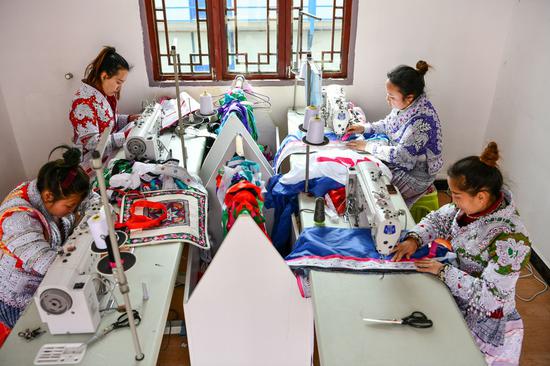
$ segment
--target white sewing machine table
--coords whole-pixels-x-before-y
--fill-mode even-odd
[[[137,331],[141,347],[145,357],[142,361],[136,361],[130,328],[116,329],[98,341],[90,345],[80,365],[100,366],[111,366],[138,365],[143,366],[156,365],[182,252],[183,243],[172,243],[135,248],[136,264],[126,272],[131,303],[133,308],[138,310],[142,319]],[[0,365],[33,365],[34,359],[42,345],[53,343],[78,343],[87,341],[93,334],[52,335],[48,332],[29,342],[17,334],[28,328],[32,330],[41,327],[43,331],[49,329],[41,321],[34,301],[32,301],[19,320],[0,351]],[[186,137],[186,148],[188,152],[188,171],[198,175],[205,148],[205,137]],[[172,157],[182,161],[181,144],[179,138],[166,134],[161,137],[168,148],[172,150]],[[115,311],[109,313],[102,318],[98,331],[112,323],[122,314]],[[146,283],[149,295],[149,300],[142,302],[142,282]],[[118,304],[124,304],[117,286],[114,291]],[[114,158],[124,158],[124,153],[121,149]]]
[[[469,332],[463,317],[447,287],[433,276],[414,272],[405,274],[387,273],[383,276],[379,273],[351,273],[319,271],[311,270],[310,275],[315,321],[315,333],[322,366],[407,365],[485,365],[485,361]],[[362,317],[383,319],[408,316],[415,310],[425,312],[435,325],[428,329],[418,329],[408,326],[379,324],[369,325],[362,321]],[[314,198],[301,193],[299,197],[299,202],[301,229],[313,226]],[[401,195],[395,193],[391,198],[396,209],[405,209],[407,218],[399,217],[406,230],[412,228],[415,223]],[[303,115],[288,109],[288,134],[294,133],[303,121]],[[351,227],[342,218],[332,222],[326,215],[325,225],[332,227]],[[290,167],[305,158],[305,154],[290,155]]]

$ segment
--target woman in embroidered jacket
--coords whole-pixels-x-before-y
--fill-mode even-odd
[[[132,122],[140,116],[117,114],[117,106],[122,86],[126,80],[130,68],[126,60],[112,47],[105,47],[87,67],[85,73],[85,78],[74,97],[69,117],[74,131],[74,143],[82,149],[84,170],[89,174],[93,171],[89,165],[91,153],[99,141],[100,135],[106,127],[113,126],[111,138],[107,145],[105,154],[109,158],[115,150],[123,146],[126,137],[134,124]]]
[[[515,307],[515,287],[522,268],[529,262],[530,243],[526,229],[521,221],[509,191],[503,187],[503,178],[496,164],[498,157],[498,146],[492,141],[480,157],[473,156],[462,159],[448,169],[448,180],[453,202],[428,215],[408,234],[406,239],[397,246],[394,260],[399,260],[404,256],[409,257],[419,246],[428,244],[438,237],[450,241],[457,256],[458,268],[448,264],[444,265],[432,259],[415,262],[418,271],[436,274],[449,288],[462,312],[476,342],[490,365],[518,365],[523,335],[523,323]]]
[[[387,92],[387,102],[392,108],[390,114],[380,121],[353,125],[348,128],[347,133],[385,134],[389,139],[388,143],[377,140],[368,143],[364,140],[349,141],[348,146],[353,149],[368,152],[387,163],[393,174],[392,182],[399,190],[409,207],[428,190],[442,166],[442,140],[440,123],[436,111],[424,92],[425,83],[424,76],[430,66],[424,61],[418,61],[415,69],[409,66],[399,66],[387,74],[386,88]]]
[[[55,258],[57,249],[70,234],[74,221],[73,211],[89,193],[89,177],[79,165],[81,154],[79,149],[63,146],[66,150],[63,155],[63,159],[49,162],[40,169],[37,179],[22,183],[9,194],[0,206],[0,347],[33,296],[48,268]]]

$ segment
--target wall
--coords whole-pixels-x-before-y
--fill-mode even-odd
[[[25,176],[21,159],[11,126],[10,119],[4,100],[4,96],[1,87],[0,90],[0,144],[1,148],[0,155],[0,183],[0,202],[6,194],[10,191],[20,182],[24,180]]]
[[[358,7],[358,24],[355,54],[355,76],[353,85],[346,87],[349,97],[361,106],[366,107],[369,119],[382,118],[386,113],[384,82],[386,72],[399,63],[413,64],[422,57],[436,67],[427,77],[428,91],[443,123],[445,162],[449,163],[480,148],[493,97],[497,70],[514,0],[459,1],[443,0],[404,1],[398,0],[361,0]],[[21,149],[21,158],[27,176],[34,176],[52,147],[71,138],[71,132],[67,116],[72,95],[87,64],[104,44],[114,45],[134,66],[123,91],[121,111],[138,112],[142,100],[173,93],[173,88],[150,88],[146,74],[139,0],[97,0],[93,2],[78,0],[26,1],[0,2],[0,39],[5,57],[0,58],[0,79],[15,138]],[[271,95],[273,103],[271,115],[282,127],[286,124],[286,110],[292,103],[292,86],[258,87],[259,92]],[[205,87],[186,88],[196,97]],[[63,76],[67,72],[74,72],[75,78],[67,82]],[[213,94],[226,88],[212,88]],[[303,91],[299,95],[303,101]]]
[[[548,86],[550,82],[550,43],[548,39],[550,32],[550,2],[543,0],[524,0],[515,4],[514,14],[509,31],[499,72],[493,106],[484,141],[494,140],[499,144],[502,157],[501,165],[506,180],[513,191],[515,199],[525,223],[530,233],[534,249],[549,267],[550,265],[550,245],[545,228],[548,224],[550,208],[550,197],[546,192],[547,185],[550,180],[550,166],[548,159],[550,148],[548,141],[550,134],[550,125],[548,119]]]

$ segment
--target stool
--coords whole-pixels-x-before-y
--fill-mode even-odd
[[[422,218],[432,211],[437,210],[439,207],[438,193],[434,186],[434,188],[432,191],[424,195],[413,204],[410,209],[411,214],[416,223],[420,222]]]

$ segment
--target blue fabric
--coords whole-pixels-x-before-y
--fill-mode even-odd
[[[14,327],[22,312],[22,309],[17,308],[6,304],[0,300],[0,322],[7,326],[7,327],[11,329]]]
[[[391,259],[394,255],[383,256],[376,251],[376,246],[372,238],[370,229],[366,228],[360,228],[352,229],[328,227],[311,227],[305,229],[298,238],[294,249],[284,260],[289,260],[307,256],[312,256],[325,257],[335,255],[346,257],[382,259]],[[417,259],[427,256],[430,248],[426,245],[419,248],[410,258]],[[436,251],[436,257],[444,257],[449,250],[439,244]]]
[[[265,208],[275,208],[274,216],[275,218],[271,236],[273,244],[281,255],[285,256],[290,251],[290,240],[292,228],[291,218],[292,214],[298,213],[298,202],[297,197],[299,193],[304,191],[305,187],[305,181],[291,185],[286,185],[279,182],[282,175],[278,174],[270,178],[266,187],[267,191],[264,196]],[[309,180],[309,192],[318,197],[322,197],[330,190],[342,187],[342,185],[329,178],[324,177]]]

